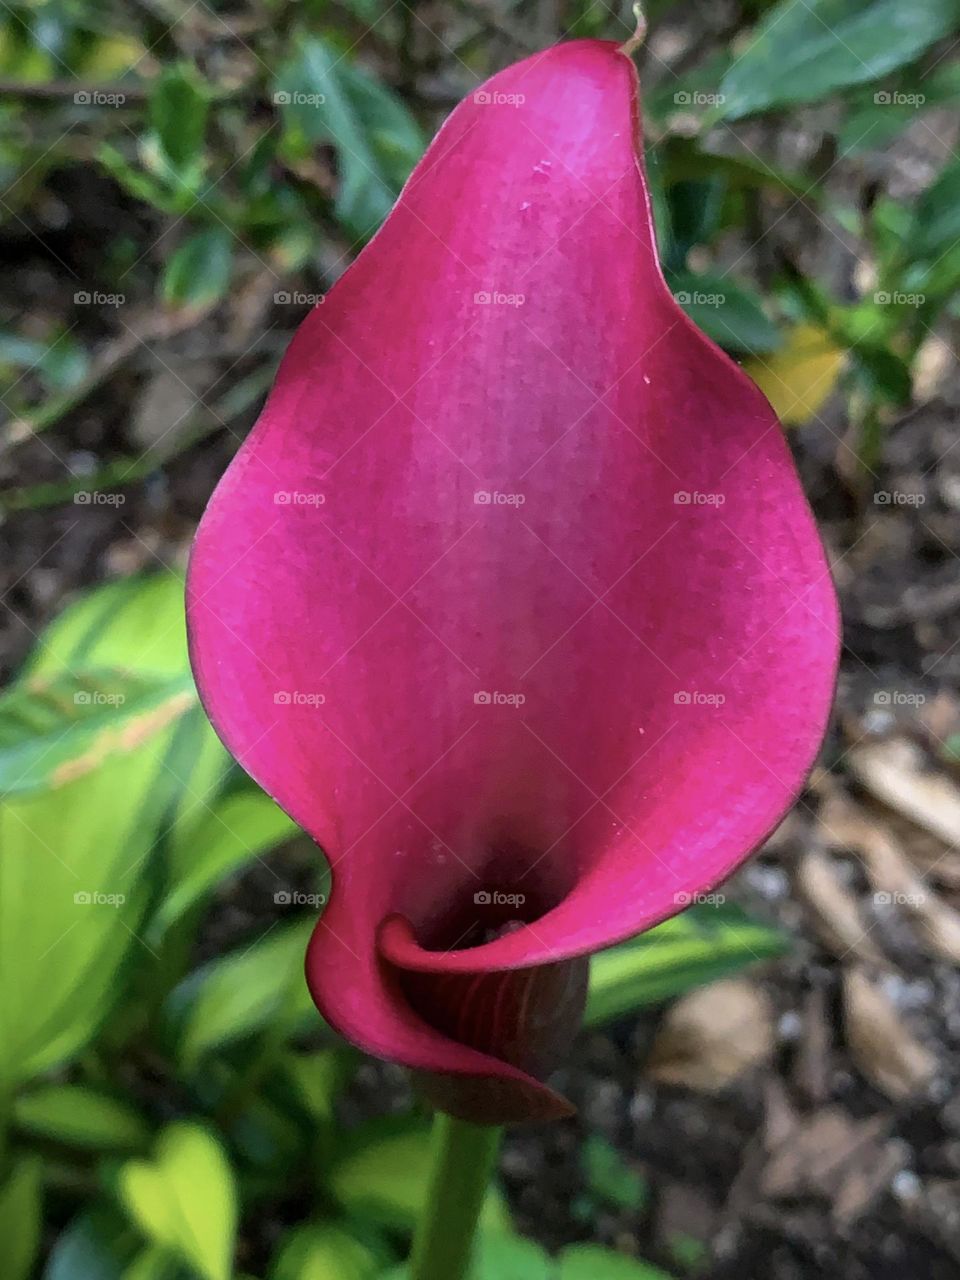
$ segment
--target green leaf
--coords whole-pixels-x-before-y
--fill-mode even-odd
[[[10,367],[31,372],[39,376],[45,390],[52,393],[69,391],[81,383],[89,370],[89,354],[70,332],[49,332],[42,340],[34,338],[29,339],[15,333],[0,331],[0,367],[6,372]]]
[[[912,61],[930,45],[951,33],[960,22],[960,0],[927,0],[913,4],[897,0],[782,0],[765,13],[744,53],[734,61],[719,84],[724,100],[717,113],[731,120],[790,105],[818,101],[842,89],[876,80]]]
[[[172,742],[169,731],[50,793],[9,798],[0,810],[0,971],[18,974],[18,980],[0,985],[0,1080],[15,1084],[69,1059],[89,1040],[124,990],[117,973],[124,958],[139,941],[155,833],[177,783],[163,764]]]
[[[907,247],[914,262],[926,258],[938,258],[948,249],[953,247],[960,238],[960,160],[946,166],[932,186],[923,193],[917,203],[911,229],[907,237]]]
[[[189,671],[184,618],[184,580],[182,574],[163,572],[118,579],[81,596],[71,604],[45,629],[26,667],[31,675],[46,675],[66,670],[111,668],[144,674],[176,675]]]
[[[349,1145],[330,1173],[329,1189],[347,1212],[393,1229],[412,1231],[426,1202],[432,1161],[429,1126],[405,1120],[371,1121],[352,1135]],[[509,1215],[502,1197],[494,1187],[490,1189],[481,1216],[481,1225],[484,1230],[507,1232],[511,1230]]]
[[[127,753],[165,730],[196,704],[196,694],[190,678],[163,679],[89,670],[81,674],[66,673],[15,685],[0,697],[0,793],[24,795],[46,789],[54,789],[97,768],[116,753]]]
[[[41,1161],[30,1157],[17,1164],[0,1188],[0,1248],[2,1252],[4,1280],[29,1280],[39,1248],[42,1222]]]
[[[688,253],[693,246],[709,244],[721,227],[721,216],[726,189],[726,182],[721,176],[715,175],[708,179],[700,181],[683,180],[673,183],[668,190],[673,235],[677,251],[676,268],[682,270]]]
[[[130,673],[140,678],[163,677],[190,679],[184,616],[184,584],[182,575],[170,572],[132,577],[107,584],[78,598],[45,630],[26,670],[33,677],[44,677],[68,671],[111,670]],[[180,839],[189,839],[194,823],[206,815],[229,769],[229,758],[210,726],[198,704],[175,725],[176,738],[161,767],[161,778],[176,808],[164,814],[164,831],[169,844],[169,855],[178,872],[185,867],[191,847],[181,850]]]
[[[214,961],[192,974],[170,997],[168,1008],[179,1034],[179,1058],[186,1071],[195,1071],[206,1053],[254,1034],[275,1018],[282,1016],[294,1027],[314,1010],[303,975],[303,957],[316,920],[308,919],[286,926],[276,926],[257,942],[239,952]]]
[[[134,1233],[115,1209],[99,1206],[75,1218],[57,1238],[43,1274],[43,1280],[99,1280],[124,1280],[124,1272],[137,1251],[138,1243]]]
[[[582,1158],[588,1188],[598,1199],[618,1209],[636,1211],[642,1208],[647,1199],[647,1185],[643,1177],[628,1165],[618,1151],[608,1142],[594,1134],[584,1144]]]
[[[947,61],[926,74],[916,67],[907,69],[893,87],[878,91],[875,87],[851,95],[850,111],[838,135],[838,147],[844,157],[859,155],[866,151],[882,149],[925,112],[940,104],[953,102],[960,93],[960,64]]]
[[[535,1243],[510,1233],[486,1232],[478,1236],[474,1257],[467,1280],[556,1280],[556,1270],[553,1260]],[[409,1280],[409,1265],[403,1264],[382,1274],[378,1280]]]
[[[664,269],[673,264],[680,265],[676,261],[678,255],[674,241],[671,220],[671,210],[663,178],[663,169],[660,162],[659,148],[646,147],[645,152],[645,166],[647,174],[650,203],[653,219],[656,245],[659,259]]]
[[[139,1253],[123,1274],[123,1280],[193,1280],[196,1274],[192,1268],[187,1269],[180,1264],[177,1258],[164,1248],[149,1245]]]
[[[556,1280],[671,1280],[668,1274],[648,1263],[628,1257],[597,1245],[574,1245],[563,1250],[559,1257],[559,1269]]]
[[[161,1136],[154,1161],[132,1161],[123,1166],[119,1175],[119,1189],[124,1205],[145,1235],[159,1245],[175,1252],[205,1280],[230,1280],[237,1218],[237,1193],[233,1172],[219,1142],[204,1128],[187,1122],[171,1125]]]
[[[209,103],[207,92],[191,64],[182,63],[167,68],[157,80],[149,101],[148,112],[150,123],[166,156],[176,171],[184,171],[197,161],[202,149]]]
[[[872,392],[881,399],[895,406],[905,405],[912,395],[912,377],[909,365],[898,355],[888,348],[861,343],[850,351],[856,367]]]
[[[474,1267],[474,1280],[553,1280],[554,1270],[552,1261],[542,1248],[533,1242],[514,1235],[488,1232],[480,1236],[477,1246],[477,1255]]]
[[[0,970],[19,973],[18,982],[0,985],[0,1082],[14,1084],[68,1060],[91,1038],[124,992],[122,962],[134,948],[147,948],[142,920],[163,845],[174,845],[206,807],[206,796],[221,785],[228,759],[196,705],[174,723],[145,737],[135,725],[138,740],[52,792],[9,797],[0,814]],[[112,584],[81,599],[47,629],[28,668],[30,681],[55,682],[66,672],[110,669],[147,678],[187,678],[181,581],[173,574]]]
[[[105,142],[97,151],[97,159],[107,173],[124,189],[136,199],[168,214],[184,213],[184,195],[179,191],[171,191],[164,182],[130,164],[121,151]],[[195,203],[195,198],[186,192],[187,204]]]
[[[234,237],[228,228],[219,226],[196,232],[186,240],[168,261],[163,274],[162,291],[165,301],[170,305],[196,308],[208,306],[220,300],[228,291],[232,269]]]
[[[383,1248],[373,1249],[348,1228],[331,1222],[297,1228],[287,1236],[268,1274],[270,1280],[373,1280],[380,1274],[384,1261]]]
[[[284,122],[283,148],[289,157],[305,156],[318,144],[331,144],[337,149],[340,177],[335,207],[336,216],[353,233],[364,239],[371,234],[387,214],[405,178],[422,153],[423,141],[418,127],[398,97],[380,83],[355,67],[337,50],[318,37],[301,38],[295,56],[282,68],[276,79],[274,98]]]
[[[299,831],[298,827],[262,792],[247,787],[216,800],[170,851],[174,886],[154,916],[153,929],[160,934],[224,879]]]
[[[53,1085],[42,1086],[16,1098],[13,1108],[13,1120],[18,1129],[25,1133],[83,1148],[98,1150],[137,1151],[149,1142],[150,1130],[144,1118],[130,1105],[80,1085]]]
[[[308,1053],[291,1053],[283,1060],[283,1066],[301,1104],[312,1118],[321,1124],[329,1123],[334,1118],[334,1107],[337,1099],[352,1077],[354,1069],[354,1051],[344,1044],[335,1047]]]
[[[634,939],[592,957],[590,983],[585,1019],[588,1026],[596,1026],[662,1001],[737,970],[753,962],[782,954],[786,945],[784,937],[768,927],[752,922],[733,907],[695,906]]]
[[[744,288],[721,276],[695,275],[683,270],[669,274],[669,283],[676,299],[690,318],[712,339],[727,350],[740,354],[756,354],[770,352],[780,345],[782,338],[776,327],[763,312],[760,299]]]

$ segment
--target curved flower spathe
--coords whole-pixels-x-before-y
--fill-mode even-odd
[[[493,1120],[562,1113],[565,1103],[538,1081],[582,1004],[586,955],[663,919],[729,873],[779,820],[799,791],[826,727],[839,643],[835,598],[821,546],[775,417],[759,390],[677,308],[659,272],[641,160],[635,68],[611,43],[584,40],[558,46],[497,74],[449,117],[378,235],[296,334],[260,421],[219,485],[198,532],[189,575],[188,612],[197,685],[216,728],[241,763],[328,852],[334,889],[309,951],[307,979],[330,1023],[365,1050],[428,1074],[448,1110]]]

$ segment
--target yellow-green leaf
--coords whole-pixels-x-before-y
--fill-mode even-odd
[[[5,1182],[0,1187],[0,1257],[3,1263],[2,1274],[5,1280],[26,1280],[33,1274],[33,1267],[39,1247],[42,1215],[41,1208],[41,1164],[38,1159],[31,1158],[24,1160],[15,1166]]]
[[[154,1161],[130,1161],[121,1169],[119,1185],[124,1204],[145,1235],[157,1244],[174,1251],[205,1280],[230,1280],[237,1218],[236,1186],[232,1169],[219,1142],[204,1127],[177,1122],[162,1134]]]

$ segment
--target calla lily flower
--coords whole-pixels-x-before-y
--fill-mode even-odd
[[[659,269],[641,152],[637,74],[614,43],[578,39],[529,58],[494,76],[451,113],[378,233],[295,335],[263,414],[214,493],[198,532],[188,579],[188,617],[196,682],[213,724],[236,759],[324,849],[332,867],[332,894],[308,949],[307,982],[326,1020],[362,1049],[423,1074],[436,1101],[457,1116],[489,1122],[564,1115],[569,1105],[543,1082],[580,1016],[588,955],[673,915],[728,875],[777,824],[800,791],[826,727],[838,654],[837,604],[821,545],[776,417],[760,391],[677,307]]]

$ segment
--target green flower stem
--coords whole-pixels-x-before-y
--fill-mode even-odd
[[[502,1134],[501,1128],[475,1125],[438,1111],[434,1120],[433,1141],[433,1163],[427,1200],[416,1230],[409,1272],[410,1280],[464,1280],[468,1273],[476,1227],[494,1169]]]

